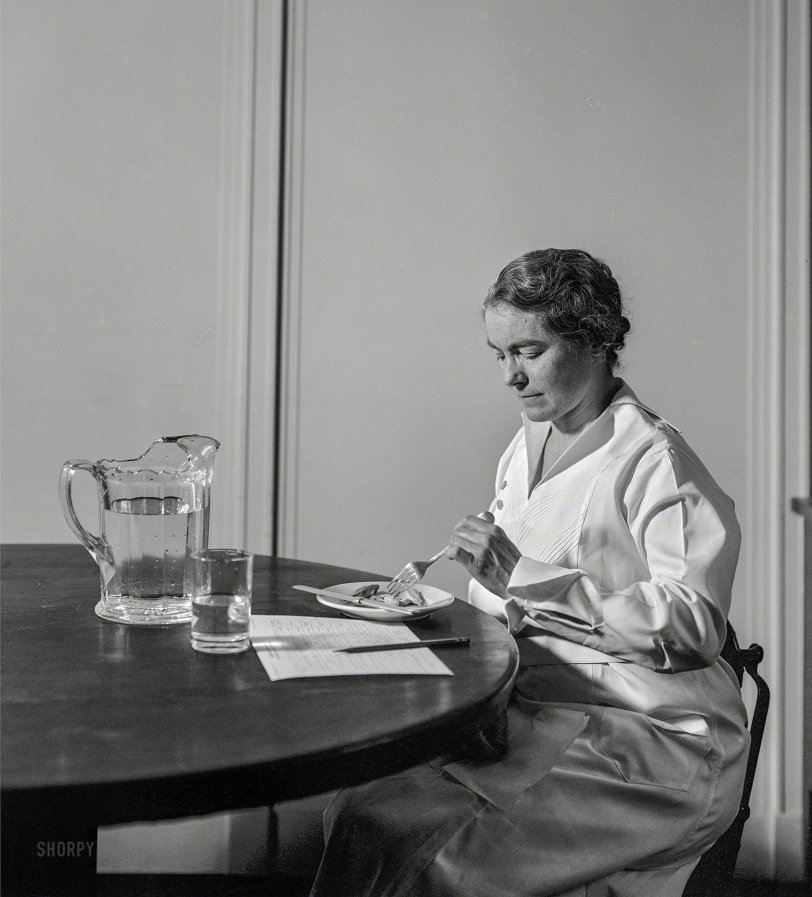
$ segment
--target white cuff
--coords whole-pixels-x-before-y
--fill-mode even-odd
[[[507,590],[510,595],[517,598],[526,597],[538,600],[557,595],[565,588],[582,575],[581,571],[549,564],[526,557],[521,557],[515,567],[508,583]]]
[[[566,568],[522,557],[517,564],[508,583],[507,592],[524,610],[527,615],[536,620],[556,620],[572,629],[593,630],[599,626],[601,622],[584,589],[572,588],[576,581],[585,576],[583,570]]]
[[[524,611],[512,598],[504,599],[491,592],[475,580],[471,579],[469,585],[468,602],[479,609],[504,622],[511,633],[518,627],[524,616]]]
[[[504,613],[506,617],[508,630],[512,634],[519,628],[525,616],[525,610],[512,599],[507,599],[504,604]]]

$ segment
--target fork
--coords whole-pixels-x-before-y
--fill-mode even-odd
[[[390,582],[381,590],[394,598],[398,596],[421,580],[430,566],[445,555],[450,546],[447,546],[427,561],[414,561],[408,562]]]
[[[427,561],[412,561],[407,563],[399,572],[382,590],[392,597],[396,597],[409,588],[413,586],[422,579],[429,567],[443,556],[451,548],[450,544]],[[481,518],[488,512],[482,511],[477,516]]]

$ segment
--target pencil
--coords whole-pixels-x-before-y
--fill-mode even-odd
[[[358,646],[349,648],[336,649],[336,653],[359,653],[417,648],[430,647],[464,647],[469,645],[470,639],[465,637],[432,639],[420,641],[386,644]]]

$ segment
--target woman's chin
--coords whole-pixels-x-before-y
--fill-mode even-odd
[[[547,422],[552,419],[548,409],[532,406],[523,408],[526,417],[533,422]]]

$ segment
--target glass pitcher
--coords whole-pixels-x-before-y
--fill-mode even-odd
[[[191,577],[188,561],[191,552],[208,548],[210,489],[214,461],[220,444],[217,440],[197,434],[156,439],[143,455],[130,460],[68,460],[63,466],[60,482],[60,499],[67,523],[98,564],[101,576],[101,599],[94,609],[100,618],[125,624],[166,625],[191,621]],[[99,500],[99,536],[89,533],[78,520],[72,501],[72,478],[80,470],[89,472],[97,481]]]

